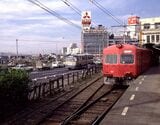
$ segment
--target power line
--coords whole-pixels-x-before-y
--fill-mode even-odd
[[[60,0],[63,2],[69,7],[73,10],[79,15],[81,16],[81,12],[83,12],[79,9],[77,7],[67,0]],[[92,21],[93,24],[96,25],[96,23]]]
[[[32,1],[34,0],[27,0],[30,2],[34,4],[47,12],[52,15],[56,17],[66,23],[75,27],[79,29],[80,29],[82,28],[78,25],[65,18],[57,13],[46,6],[39,1],[37,0]]]
[[[52,15],[57,17],[59,19],[65,22],[66,23],[76,27],[76,28],[81,29],[81,27],[67,19],[57,13],[46,6],[39,1],[38,0],[32,1],[34,0],[27,0],[29,1],[41,8],[46,11]],[[36,1],[36,2],[35,3],[35,1]]]
[[[79,9],[70,2],[66,0],[60,0],[63,2],[73,10],[79,15],[81,16],[81,10]]]
[[[112,14],[111,12],[106,9],[100,4],[94,0],[88,0],[92,2],[90,3],[92,3],[96,6],[102,11],[106,14],[108,15],[115,21],[119,24],[122,25],[124,25],[124,22],[119,19]]]
[[[129,26],[127,27],[138,26],[147,26],[154,25],[155,26],[157,24],[150,24],[146,23],[148,24],[134,24],[128,25],[130,24],[126,25],[115,25],[110,27],[126,27]]]

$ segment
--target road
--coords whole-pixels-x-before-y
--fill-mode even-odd
[[[60,75],[68,72],[72,72],[72,70],[68,70],[67,68],[56,68],[54,69],[48,70],[34,71],[29,74],[29,78],[32,79],[36,79],[49,76],[56,75]]]

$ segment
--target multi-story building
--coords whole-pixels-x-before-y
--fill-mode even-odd
[[[144,44],[147,43],[160,44],[160,17],[157,17],[153,18],[148,18],[140,19],[141,30],[140,34],[140,38],[141,40],[139,41],[143,41],[140,43]]]
[[[136,16],[132,16],[128,18],[128,23],[126,31],[127,31],[127,35],[129,35],[132,40],[137,40],[137,42],[139,38],[140,26],[140,17]]]
[[[61,51],[62,56],[63,55],[67,54],[67,47],[63,47]]]
[[[76,54],[81,53],[81,49],[79,48],[78,47],[76,43],[72,43],[68,46],[70,47],[67,47],[67,54]]]
[[[81,49],[79,48],[78,47],[76,43],[72,43],[68,46],[70,47],[63,47],[62,52],[63,55],[74,54],[76,54],[81,53]]]
[[[9,61],[9,57],[7,56],[1,56],[0,54],[0,64],[7,64]]]
[[[89,11],[84,11],[83,13],[82,11],[82,16],[81,21],[82,25],[81,40],[81,45],[82,53],[87,53],[97,55],[101,55],[102,53],[103,48],[107,46],[108,42],[108,36],[109,36],[107,31],[105,27],[101,25],[99,25],[96,27],[91,27],[91,12]]]
[[[84,30],[82,30],[81,37],[82,46],[81,49],[82,47],[82,52],[96,55],[101,55],[102,53],[103,48],[109,45],[108,44],[109,35],[105,27],[101,25],[96,26],[98,27],[90,27],[90,29]]]
[[[129,43],[132,44],[138,44],[137,41],[137,39],[134,39],[127,35],[115,35],[114,38],[110,38],[109,41],[109,46],[115,44]]]
[[[160,17],[146,18],[141,19],[140,17],[136,16],[132,16],[128,18],[128,20],[127,33],[128,31],[131,38],[132,39],[137,39],[142,46],[142,44],[151,43],[156,44],[160,44]]]

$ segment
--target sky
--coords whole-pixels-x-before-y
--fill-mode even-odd
[[[78,28],[72,25],[68,24],[54,16],[50,14],[45,11],[27,0],[0,0],[0,52],[7,52],[16,53],[16,38],[18,41],[18,52],[24,54],[52,53],[59,53],[62,47],[68,47],[70,43],[77,43],[80,47],[81,35],[81,28]],[[117,18],[121,20],[126,23],[128,17],[132,15],[136,15],[141,18],[160,17],[160,1],[158,0],[95,0],[100,4],[107,10],[113,14]],[[105,26],[109,31],[114,30],[112,26],[118,26],[119,24],[115,21],[108,15],[103,12],[92,3],[88,0],[67,0],[73,5],[82,11],[91,11],[92,22],[95,22],[91,25],[95,26],[101,24]],[[79,15],[72,9],[63,2],[63,0],[38,0],[42,3],[57,13],[61,16],[69,20],[80,27],[81,27],[81,16]]]

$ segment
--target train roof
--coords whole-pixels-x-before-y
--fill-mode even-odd
[[[113,50],[118,49],[116,50],[121,49],[126,49],[124,48],[134,50],[138,49],[143,50],[148,50],[148,49],[136,46],[137,45],[125,44],[114,44],[116,45],[109,46],[106,48],[104,48],[104,51],[109,50]]]

